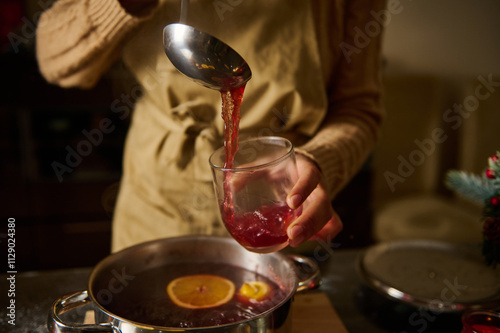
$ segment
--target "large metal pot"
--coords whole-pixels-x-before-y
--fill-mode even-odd
[[[291,332],[291,303],[296,292],[316,288],[319,284],[319,269],[313,261],[301,256],[286,256],[280,253],[260,254],[249,252],[232,239],[228,238],[205,236],[188,236],[175,238],[163,239],[137,245],[111,255],[102,260],[93,270],[90,276],[87,290],[64,296],[54,302],[48,318],[48,328],[51,333],[62,332],[95,332],[134,333],[177,332],[181,331],[194,332],[248,333],[275,332]],[[220,326],[189,328],[178,328],[146,325],[121,317],[110,311],[107,305],[127,287],[129,281],[142,272],[162,266],[179,263],[189,263],[204,264],[209,263],[234,265],[257,273],[276,281],[284,291],[285,296],[277,301],[273,307],[257,316],[246,320]],[[82,306],[92,302],[95,308],[95,324],[67,324],[61,318],[63,313]]]

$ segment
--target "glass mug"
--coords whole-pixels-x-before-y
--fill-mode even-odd
[[[298,175],[293,145],[289,140],[279,137],[258,137],[240,142],[238,150],[234,158],[234,164],[232,168],[225,168],[225,151],[223,146],[212,154],[209,160],[211,166],[215,191],[223,223],[233,238],[249,251],[260,253],[267,253],[277,251],[287,246],[289,241],[286,231],[288,227],[295,218],[301,214],[301,208],[294,210],[287,206],[286,197],[298,179]]]
[[[462,323],[463,327],[461,333],[500,333],[500,313],[492,311],[470,311],[472,312],[467,312],[462,315]]]

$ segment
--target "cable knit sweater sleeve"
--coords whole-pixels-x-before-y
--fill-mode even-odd
[[[120,55],[120,47],[127,34],[147,17],[138,17],[128,14],[117,0],[59,0],[48,10],[43,13],[39,21],[37,31],[37,57],[41,73],[49,82],[64,87],[92,88],[100,78]]]
[[[382,87],[380,70],[381,64],[381,52],[382,26],[377,34],[369,33],[372,37],[368,37],[361,43],[359,30],[363,31],[369,22],[379,24],[370,13],[370,8],[377,12],[384,10],[385,0],[350,0],[345,2],[344,40],[340,45],[340,58],[333,76],[329,96],[329,110],[323,124],[316,135],[303,146],[298,147],[297,151],[307,156],[316,162],[321,169],[327,180],[329,193],[332,198],[338,193],[363,165],[373,148],[379,136],[379,130],[384,114],[382,103]]]

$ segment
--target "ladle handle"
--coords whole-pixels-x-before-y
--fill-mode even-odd
[[[64,322],[60,317],[60,315],[66,312],[83,306],[91,302],[92,302],[88,295],[87,291],[80,291],[75,293],[64,295],[54,302],[50,311],[47,326],[49,332],[54,333],[85,332],[105,332],[112,333],[113,329],[107,324],[69,324]]]
[[[179,23],[186,24],[188,11],[189,9],[189,0],[181,0],[181,4],[180,15]]]
[[[288,256],[295,265],[297,269],[297,272],[299,280],[297,288],[297,292],[301,292],[311,290],[318,288],[321,284],[321,276],[319,268],[316,262],[304,256],[293,254],[288,254]]]

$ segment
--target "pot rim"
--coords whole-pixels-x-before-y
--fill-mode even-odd
[[[137,244],[111,254],[101,260],[93,269],[88,280],[87,287],[89,297],[94,305],[101,311],[110,317],[121,321],[128,324],[143,328],[163,330],[171,330],[194,331],[204,329],[224,328],[239,325],[257,320],[268,315],[288,302],[294,296],[297,291],[299,279],[297,273],[288,257],[278,252],[257,255],[262,256],[272,256],[276,257],[287,266],[293,272],[294,282],[291,289],[284,298],[283,298],[276,304],[267,310],[257,315],[247,319],[231,323],[219,325],[184,328],[152,325],[138,322],[119,316],[106,309],[97,299],[94,295],[92,284],[99,272],[99,268],[110,262],[115,258],[122,255],[127,252],[132,252],[138,249],[150,246],[155,243],[172,242],[183,242],[191,240],[208,240],[226,243],[230,243],[233,245],[241,246],[235,240],[229,237],[201,235],[191,235],[187,236],[183,236],[158,239]]]

